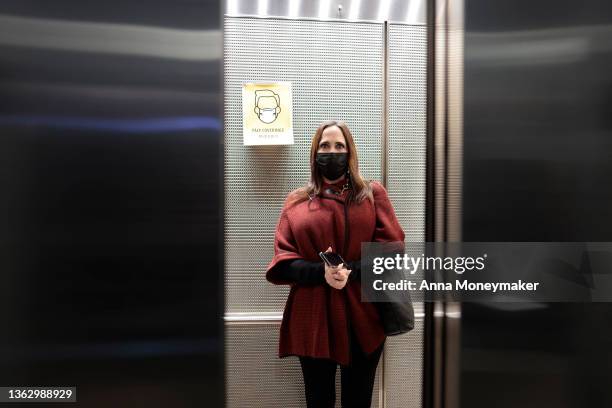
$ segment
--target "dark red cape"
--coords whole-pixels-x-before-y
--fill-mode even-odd
[[[350,324],[363,351],[368,354],[374,351],[386,338],[375,306],[371,303],[361,302],[361,284],[358,280],[348,282],[342,290],[335,289],[326,284],[314,286],[302,286],[280,279],[275,267],[280,261],[300,258],[311,261],[321,261],[318,253],[330,247],[347,261],[361,259],[361,242],[404,242],[404,233],[398,222],[386,191],[379,182],[370,182],[373,190],[374,204],[367,198],[360,203],[347,206],[349,239],[345,246],[345,202],[346,192],[340,196],[327,193],[293,205],[288,205],[295,191],[288,195],[278,221],[275,237],[275,254],[266,271],[266,279],[275,284],[290,284],[291,288],[285,307],[280,330],[279,357],[293,355],[332,359],[345,366],[350,362],[349,329]]]

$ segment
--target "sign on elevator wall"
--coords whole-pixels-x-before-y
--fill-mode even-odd
[[[275,82],[273,83],[253,83],[243,84],[242,91],[243,113],[243,139],[244,145],[269,145],[294,144],[292,121],[292,99],[291,82]]]

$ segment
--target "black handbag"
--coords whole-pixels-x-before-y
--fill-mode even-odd
[[[383,326],[384,331],[387,336],[393,336],[406,333],[414,329],[414,309],[410,297],[409,292],[403,292],[399,299],[397,294],[394,295],[394,301],[382,302],[373,302],[377,309]],[[402,273],[396,269],[390,272],[395,275],[393,281],[398,282],[403,278]],[[404,243],[400,243],[398,247],[403,248],[399,252],[403,252]],[[368,264],[372,265],[370,259]],[[394,256],[397,252],[393,252]]]
[[[414,329],[414,309],[408,292],[402,292],[400,295],[396,293],[391,296],[384,292],[380,292],[376,297],[376,302],[370,294],[365,294],[366,301],[374,304],[377,309],[384,331],[387,336],[392,336],[406,333]],[[364,266],[372,265],[372,258],[365,258],[360,261],[358,272],[359,280],[364,279],[362,268]],[[397,282],[402,278],[401,271],[394,270],[390,273],[394,275],[392,280]],[[383,294],[385,299],[389,299],[389,301],[382,300]],[[356,267],[351,265],[352,270]]]
[[[410,295],[408,291],[396,292],[388,292],[382,291],[377,293],[375,297],[366,295],[367,299],[374,304],[377,309],[384,331],[387,336],[393,336],[406,333],[414,329],[414,311]],[[390,269],[385,272],[383,279],[389,282],[399,282],[404,278],[402,270]],[[372,265],[372,259],[368,257],[362,259],[364,266]],[[392,257],[400,251],[389,253],[378,253],[377,256],[390,256]],[[361,279],[364,279],[363,270],[361,274]],[[370,272],[368,267],[366,271]]]
[[[408,332],[414,329],[414,310],[412,304],[409,300],[408,302],[376,302],[374,303],[378,310],[381,321],[386,335],[391,336],[403,334]]]

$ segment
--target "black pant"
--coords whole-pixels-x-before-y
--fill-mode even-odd
[[[358,345],[357,340],[353,335],[351,339],[351,360],[350,365],[346,366],[341,365],[341,400],[343,408],[370,408],[376,369],[385,343],[369,355],[365,355]],[[301,366],[304,379],[307,408],[334,408],[336,399],[335,380],[337,364],[334,360],[306,357],[300,357]]]

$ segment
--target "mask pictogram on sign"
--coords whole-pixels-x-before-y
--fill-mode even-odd
[[[280,104],[280,98],[278,94],[269,89],[255,90],[255,106],[254,110],[260,121],[267,124],[273,123],[277,118],[281,111]]]

